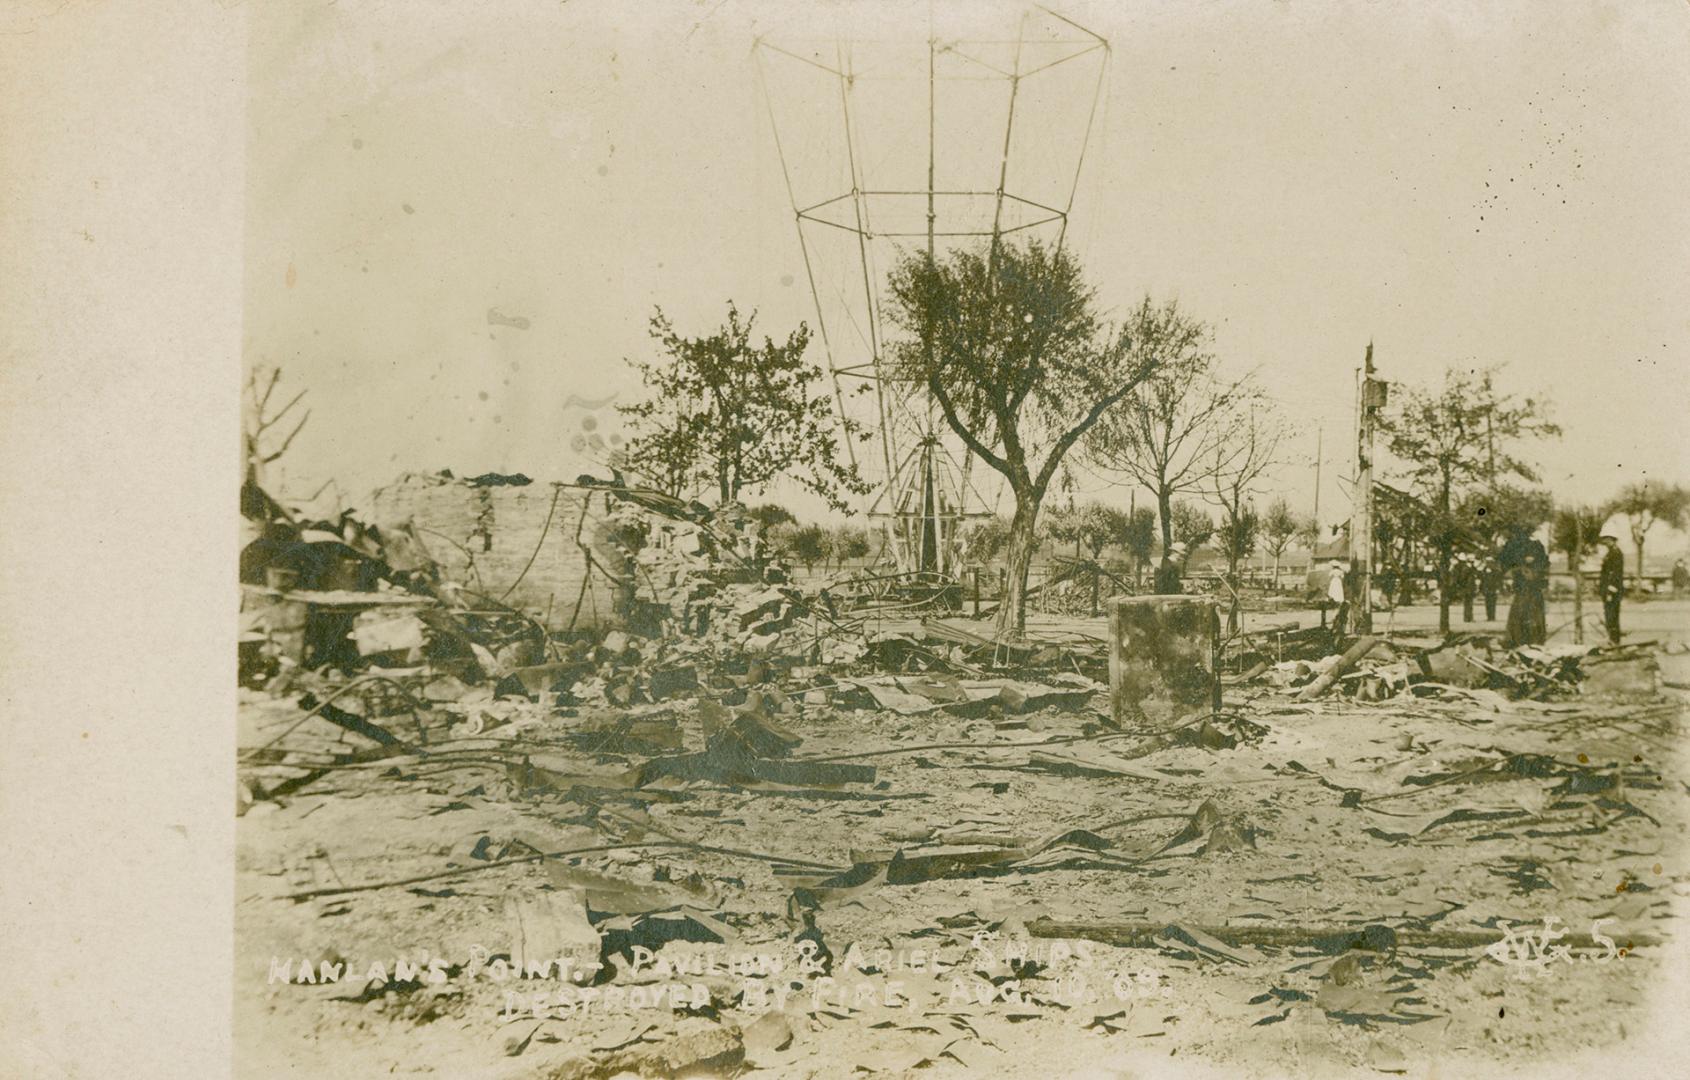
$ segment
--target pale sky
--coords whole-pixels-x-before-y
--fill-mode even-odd
[[[1212,322],[1226,367],[1258,370],[1294,425],[1293,453],[1312,461],[1317,430],[1324,433],[1323,519],[1342,518],[1348,491],[1338,482],[1353,449],[1352,374],[1371,338],[1383,378],[1434,382],[1448,364],[1504,364],[1505,387],[1550,398],[1566,436],[1530,450],[1558,495],[1595,500],[1636,479],[1690,480],[1684,448],[1690,389],[1690,5],[1680,0],[1609,3],[1318,3],[1272,0],[1124,4],[1071,0],[1055,9],[1110,40],[1105,99],[1085,158],[1067,235],[1107,308],[1124,307],[1149,290]],[[713,330],[729,297],[778,334],[816,315],[751,46],[756,37],[827,40],[836,30],[809,5],[735,0],[634,4],[586,0],[478,5],[341,1],[251,6],[245,337],[248,363],[282,364],[288,387],[308,389],[313,418],[285,460],[282,481],[297,495],[332,477],[353,497],[405,470],[520,471],[545,481],[582,471],[577,439],[607,438],[617,424],[603,399],[638,391],[621,358],[649,352],[644,323],[659,303],[686,333]],[[858,37],[922,42],[925,20],[893,21],[907,5],[831,4]],[[937,3],[939,22],[986,39],[1016,25],[998,7]],[[956,121],[940,136],[992,151],[1002,127]],[[1304,463],[1275,481],[1300,510],[1313,502],[1312,468]],[[788,154],[833,138],[819,126],[786,145]]]

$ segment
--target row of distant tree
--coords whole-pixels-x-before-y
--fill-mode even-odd
[[[791,512],[778,504],[767,503],[750,508],[749,515],[758,525],[764,541],[766,553],[789,563],[803,566],[808,573],[820,566],[826,572],[878,554],[882,545],[868,529],[847,524],[832,526],[799,522]]]
[[[1319,536],[1314,518],[1294,514],[1285,498],[1275,499],[1263,513],[1247,502],[1236,514],[1224,514],[1219,518],[1199,504],[1184,500],[1172,501],[1165,534],[1191,551],[1208,544],[1232,566],[1261,551],[1273,559],[1276,574],[1283,556],[1295,541],[1312,548]],[[1053,508],[1046,512],[1040,533],[1052,550],[1072,544],[1077,558],[1101,559],[1106,548],[1121,549],[1138,576],[1162,548],[1158,514],[1148,507],[1128,508],[1093,500],[1079,505]],[[963,533],[963,554],[968,561],[982,563],[996,559],[1007,547],[1010,523],[1000,516],[973,525]]]
[[[1110,321],[1070,250],[1037,242],[998,240],[936,256],[913,251],[889,272],[883,310],[892,328],[883,344],[883,373],[904,394],[924,393],[947,428],[983,466],[998,474],[1013,504],[1006,522],[974,532],[970,543],[1000,545],[1010,590],[1002,610],[1015,628],[1023,627],[1028,568],[1044,537],[1067,538],[1095,551],[1117,542],[1143,564],[1154,544],[1215,542],[1235,582],[1240,561],[1259,547],[1278,557],[1299,533],[1315,541],[1314,529],[1277,502],[1259,515],[1255,506],[1283,455],[1284,418],[1254,376],[1223,376],[1210,326],[1170,301],[1141,300]],[[875,434],[843,415],[841,391],[806,355],[810,331],[802,324],[782,341],[754,335],[755,319],[729,304],[726,324],[705,337],[684,336],[659,309],[650,324],[661,355],[632,361],[650,392],[645,400],[622,408],[632,432],[620,465],[673,494],[713,491],[724,504],[784,477],[846,513],[871,486],[859,472],[850,446]],[[1531,486],[1540,481],[1518,448],[1531,440],[1559,434],[1543,402],[1499,392],[1491,369],[1451,366],[1441,387],[1400,387],[1378,418],[1386,449],[1380,474],[1412,495],[1382,506],[1375,537],[1381,564],[1435,565],[1448,626],[1448,586],[1457,552],[1493,545],[1508,527],[1537,526],[1563,512],[1594,521],[1603,508],[1628,514],[1641,567],[1643,538],[1655,522],[1684,519],[1683,490],[1655,485],[1627,491],[1611,507],[1564,507]],[[1081,465],[1145,491],[1153,505],[1135,513],[1096,504],[1069,512],[1045,506],[1051,494],[1072,490],[1070,466]],[[794,560],[811,566],[851,559],[868,535],[778,521],[769,531]]]
[[[925,391],[955,436],[1002,479],[1013,503],[1002,548],[1010,585],[1006,609],[1021,626],[1027,571],[1040,540],[1040,511],[1050,490],[1067,484],[1069,457],[1115,472],[1147,488],[1164,548],[1175,540],[1177,497],[1200,493],[1221,509],[1220,532],[1240,541],[1256,529],[1251,490],[1275,461],[1282,424],[1254,379],[1222,379],[1208,326],[1176,306],[1146,297],[1118,323],[1106,323],[1072,253],[1033,241],[955,250],[942,259],[912,253],[889,277],[887,317],[904,335],[887,344],[885,372],[908,392]],[[723,504],[783,476],[845,513],[870,487],[849,459],[848,444],[875,435],[844,416],[825,372],[805,359],[810,333],[802,324],[782,341],[755,334],[755,319],[729,304],[726,323],[706,337],[683,336],[659,310],[650,325],[661,355],[632,361],[650,391],[646,399],[622,409],[633,430],[622,465],[675,495],[712,489]],[[780,523],[778,539],[801,563],[826,564],[841,538],[815,526]]]
[[[1261,551],[1272,557],[1276,574],[1281,559],[1295,539],[1312,547],[1319,534],[1312,517],[1295,515],[1282,497],[1260,515],[1248,505],[1236,520],[1220,522],[1201,506],[1183,500],[1172,503],[1168,533],[1191,551],[1207,544],[1225,558],[1241,560]],[[1135,576],[1140,576],[1160,549],[1157,513],[1147,508],[1124,509],[1098,500],[1048,511],[1040,531],[1040,547],[1055,555],[1072,543],[1076,557],[1100,561],[1106,549],[1117,548],[1129,559]],[[751,507],[747,513],[759,526],[769,553],[806,568],[830,570],[883,554],[883,534],[850,524],[830,525],[799,522],[789,509],[772,502]],[[966,564],[985,567],[997,563],[1008,549],[1011,526],[1009,519],[995,514],[966,524],[957,539],[957,553]]]

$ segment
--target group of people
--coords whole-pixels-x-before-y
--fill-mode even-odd
[[[1451,569],[1451,597],[1461,602],[1464,622],[1474,622],[1476,601],[1482,595],[1487,622],[1495,619],[1503,573],[1497,557],[1481,557],[1473,553],[1461,552],[1453,557]]]
[[[1504,635],[1507,647],[1543,644],[1548,638],[1546,601],[1549,561],[1545,546],[1526,531],[1516,531],[1492,560],[1465,553],[1456,555],[1451,572],[1451,596],[1462,601],[1465,621],[1472,622],[1476,597],[1483,595],[1487,620],[1494,620],[1501,580],[1506,575],[1512,578],[1513,592]],[[1603,551],[1598,578],[1598,594],[1603,606],[1606,632],[1612,644],[1621,643],[1620,611],[1624,593],[1624,559],[1615,536],[1604,534],[1598,538]],[[1351,587],[1342,563],[1334,559],[1329,568],[1326,602],[1334,609],[1332,634],[1341,639],[1349,622]],[[1182,590],[1181,579],[1188,552],[1185,544],[1177,542],[1169,546],[1154,574],[1154,589],[1157,594],[1179,594]],[[1690,583],[1690,573],[1681,561],[1674,569],[1675,594]]]
[[[1544,545],[1525,531],[1517,531],[1503,546],[1496,559],[1500,567],[1512,575],[1514,592],[1505,632],[1505,644],[1509,647],[1544,643],[1547,639],[1546,602],[1549,562]],[[1623,556],[1615,536],[1604,534],[1597,538],[1603,552],[1598,575],[1597,592],[1603,606],[1605,627],[1610,643],[1618,645],[1621,640],[1620,612],[1625,589]]]

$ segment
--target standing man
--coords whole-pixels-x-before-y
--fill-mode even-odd
[[[1453,596],[1461,601],[1464,623],[1473,622],[1475,600],[1478,589],[1478,569],[1476,561],[1469,553],[1462,553],[1455,556],[1455,560],[1451,571],[1453,580],[1452,587]]]
[[[1332,635],[1335,646],[1341,643],[1345,633],[1349,610],[1344,568],[1338,560],[1333,560],[1328,567],[1327,601],[1335,607],[1332,626]]]
[[[1684,559],[1680,558],[1675,562],[1671,575],[1672,592],[1674,600],[1680,598],[1690,585],[1690,567],[1687,567]]]
[[[1487,622],[1495,621],[1498,598],[1502,574],[1500,568],[1494,555],[1487,554],[1479,567],[1478,575],[1485,606],[1485,618]]]
[[[1163,557],[1154,575],[1153,587],[1156,595],[1174,595],[1182,593],[1182,571],[1187,555],[1186,545],[1181,542],[1175,542],[1164,552]]]
[[[1616,645],[1621,642],[1620,609],[1624,591],[1624,557],[1614,536],[1605,534],[1598,538],[1605,550],[1600,567],[1598,589],[1603,604],[1605,621],[1610,643]]]

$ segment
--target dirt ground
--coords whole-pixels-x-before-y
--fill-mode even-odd
[[[1368,703],[1248,685],[1230,687],[1212,744],[1102,725],[1108,696],[1034,711],[901,712],[793,702],[779,723],[804,741],[792,756],[874,766],[873,780],[820,787],[629,777],[652,752],[588,752],[579,736],[617,710],[518,708],[476,735],[462,725],[431,733],[427,749],[334,768],[282,795],[245,802],[238,826],[235,1036],[238,1075],[524,1077],[644,1075],[891,1076],[1157,1075],[1171,1068],[1243,1077],[1343,1073],[1489,1075],[1571,1061],[1595,1049],[1616,1058],[1648,1032],[1690,890],[1683,840],[1690,797],[1682,745],[1684,692],[1511,701],[1491,691],[1453,691]],[[287,699],[243,691],[239,743],[249,749],[278,739],[298,754],[362,748],[359,738],[314,717]],[[644,707],[644,716],[673,718],[688,749],[702,745],[697,701]],[[570,955],[569,973],[516,979],[509,964]],[[1690,656],[1661,655],[1670,682]]]

